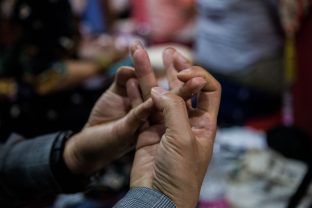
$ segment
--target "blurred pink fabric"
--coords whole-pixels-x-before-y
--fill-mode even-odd
[[[147,26],[149,27],[150,37],[154,40],[166,40],[175,38],[178,35],[183,32],[184,29],[188,27],[194,23],[194,19],[191,11],[194,6],[195,0],[156,0],[133,0],[133,13],[136,24]]]

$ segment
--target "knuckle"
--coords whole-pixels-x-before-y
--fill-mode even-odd
[[[192,70],[197,73],[203,74],[207,73],[207,69],[206,71],[203,67],[199,66],[194,66],[193,65]]]
[[[182,97],[179,96],[172,93],[168,93],[165,95],[168,105],[170,105],[174,107],[175,106],[185,106],[185,102]]]
[[[138,110],[139,109],[135,108],[131,110],[129,114],[130,115],[127,120],[127,123],[130,125],[134,123],[132,122],[135,122],[139,120],[140,119],[139,116]]]
[[[141,123],[146,121],[145,115],[146,113],[146,109],[142,107],[140,108],[137,107],[135,108],[130,111],[130,115],[131,115],[128,119],[127,124],[128,122],[128,126],[136,126],[136,124]]]
[[[216,86],[217,90],[221,92],[222,90],[222,86],[216,79]]]

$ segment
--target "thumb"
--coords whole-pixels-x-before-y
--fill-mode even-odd
[[[178,72],[191,67],[192,65],[192,61],[187,58],[179,52],[177,50],[176,53],[174,55],[174,66]]]
[[[120,122],[122,124],[117,126],[121,129],[119,129],[119,133],[121,133],[132,134],[136,132],[138,128],[140,128],[148,119],[152,111],[153,107],[153,103],[151,98],[148,99],[148,100],[132,109]]]
[[[159,87],[153,87],[151,93],[154,104],[158,110],[159,110],[163,113],[165,124],[166,132],[165,134],[166,138],[174,140],[171,144],[183,144],[187,145],[191,142],[193,138],[187,111],[185,101],[180,97]]]

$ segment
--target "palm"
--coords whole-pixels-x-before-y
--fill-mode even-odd
[[[134,71],[130,69],[125,67],[118,71],[115,81],[111,87],[102,95],[93,108],[86,126],[92,126],[104,123],[115,121],[127,115],[127,114],[131,109],[130,101],[127,95],[127,89],[126,84],[129,79],[134,76]]]
[[[71,139],[67,147],[67,153],[68,157],[73,158],[74,162],[73,169],[83,170],[88,173],[91,173],[103,167],[132,149],[136,140],[136,132],[150,113],[152,102],[145,102],[138,106],[132,109],[130,99],[127,92],[132,91],[128,85],[134,75],[134,70],[124,68],[117,73],[115,82],[113,84],[101,97],[97,102],[92,111],[88,121],[82,131]]]
[[[153,175],[154,170],[155,166],[155,157],[159,148],[160,144],[161,137],[163,132],[155,126],[154,126],[147,129],[139,135],[137,143],[137,148],[132,168],[130,185],[133,187],[137,187],[141,186],[148,187],[152,187]]]
[[[166,134],[164,124],[160,124],[158,125],[152,126],[141,133],[138,138],[137,147],[136,153],[132,169],[131,185],[132,187],[141,186],[150,187],[151,189],[155,171],[157,170],[155,158],[158,160],[166,159],[164,154],[167,150],[162,149],[167,145],[161,143],[168,142],[171,138]],[[214,138],[215,134],[215,124],[212,120],[210,115],[206,112],[188,107],[188,114],[190,119],[190,123],[192,128],[192,132],[197,142],[193,147],[195,151],[203,154],[207,154],[207,145],[207,140],[211,141],[211,144],[208,144],[211,147],[213,140],[210,138]],[[205,161],[200,161],[208,165],[209,160]],[[210,158],[203,155],[198,158]],[[197,177],[202,179],[202,175]],[[213,152],[209,152],[210,155]]]
[[[88,123],[89,126],[93,126],[99,124],[110,122],[117,120],[123,117],[128,113],[131,108],[129,101],[129,99],[113,92],[112,90],[108,90],[105,94],[103,94],[94,107],[90,115]]]

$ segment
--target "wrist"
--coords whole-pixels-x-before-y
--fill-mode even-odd
[[[95,173],[99,170],[100,170],[102,166],[97,157],[97,154],[93,155],[93,153],[97,151],[92,148],[90,149],[88,145],[90,144],[89,140],[85,138],[89,138],[93,135],[88,135],[88,131],[86,134],[86,131],[82,131],[72,136],[65,144],[63,155],[64,161],[69,170],[74,174],[81,175],[89,176]],[[92,156],[89,155],[92,154]]]
[[[62,189],[65,193],[71,193],[81,191],[85,189],[89,182],[89,177],[83,175],[75,174],[68,166],[64,156],[66,144],[67,144],[72,134],[71,132],[68,132],[64,133],[60,133],[53,146],[51,154],[51,169],[54,176],[60,185]]]
[[[77,165],[77,159],[75,157],[74,148],[73,139],[75,136],[75,135],[66,141],[63,154],[64,161],[66,165],[71,172],[75,174],[79,174],[80,173],[79,169]]]

